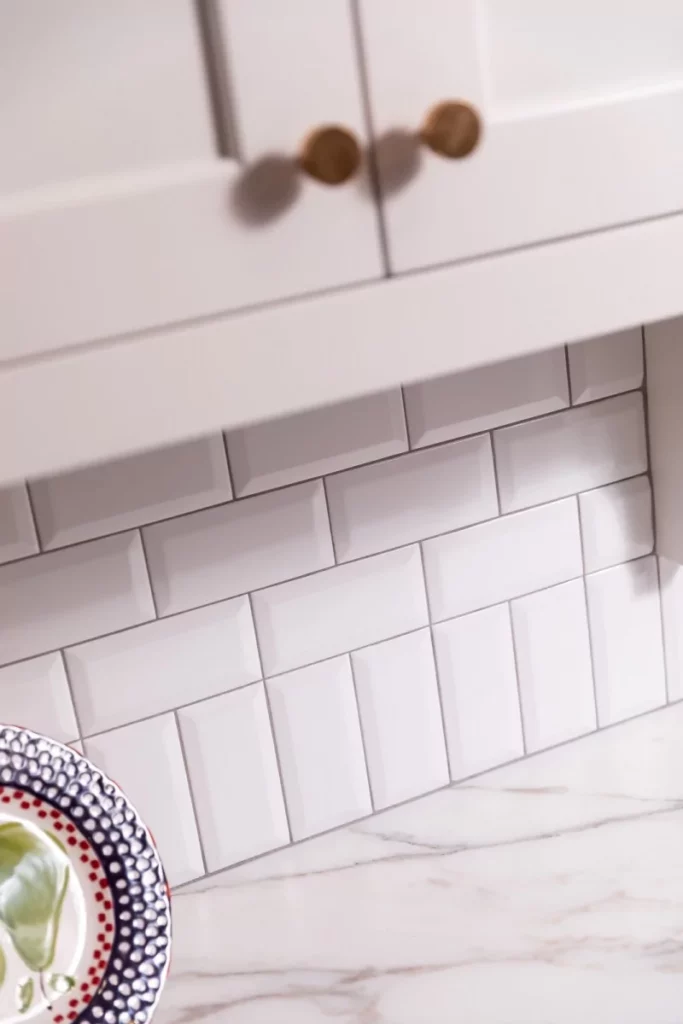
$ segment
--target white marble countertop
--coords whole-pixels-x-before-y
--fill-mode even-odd
[[[174,898],[175,944],[171,974],[156,1023],[223,1022],[234,1024],[553,1024],[681,1024],[683,1020],[683,706],[675,706],[586,738],[205,880],[180,891]]]

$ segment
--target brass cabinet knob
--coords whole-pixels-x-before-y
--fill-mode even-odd
[[[462,158],[470,154],[476,147],[480,139],[482,130],[481,122],[478,112],[470,105],[461,101],[445,101],[438,104],[429,111],[420,132],[421,141],[435,153],[450,159]]]
[[[349,180],[357,171],[361,162],[361,148],[355,136],[346,128],[334,125],[320,126],[310,133],[304,141],[299,158],[300,167],[309,176],[322,183],[329,185],[339,185]]]

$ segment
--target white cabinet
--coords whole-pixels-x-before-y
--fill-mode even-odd
[[[383,273],[376,208],[364,171],[337,188],[318,183],[298,170],[296,159],[304,138],[319,125],[342,124],[366,147],[360,69],[350,5],[344,0],[119,0],[0,1],[0,360],[26,356],[378,277]]]
[[[458,0],[361,0],[361,13],[390,263],[395,273],[639,221],[683,209],[683,5],[674,0]],[[483,129],[478,147],[463,159],[446,159],[419,145],[417,137],[428,111],[442,100],[465,100],[479,111]]]
[[[146,0],[0,0],[0,485],[278,416],[683,314],[683,4],[676,0]],[[319,128],[337,125],[356,139],[357,172],[336,186],[324,185],[302,170],[301,152]],[[467,156],[447,160],[424,131],[425,120],[444,101],[464,102],[482,125],[477,144]]]

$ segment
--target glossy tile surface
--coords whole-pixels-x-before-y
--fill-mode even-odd
[[[430,630],[424,629],[356,652],[351,655],[374,807],[380,809],[442,787],[450,780]]]
[[[487,434],[476,437],[334,475],[327,482],[327,491],[335,549],[339,560],[353,559],[403,545],[491,518],[499,514],[490,439]]]
[[[153,622],[67,649],[65,655],[84,735],[113,728],[139,718],[155,715],[252,682],[260,678],[260,667],[249,601],[241,597]]]
[[[639,474],[648,470],[643,402],[642,395],[634,392],[537,420],[502,429],[494,433],[494,447],[498,472],[501,507],[504,512],[524,508]]]
[[[575,499],[569,499],[508,516],[424,542],[423,547],[427,585],[433,621],[438,621],[491,605],[565,581],[582,574],[582,564],[578,513]]]
[[[143,532],[152,582],[160,614],[165,615],[244,593],[253,589],[315,571],[333,563],[332,548],[325,500],[321,481],[314,481],[193,514],[145,528]]]
[[[299,413],[285,418],[253,425],[227,433],[226,438],[234,483],[238,495],[249,494],[359,465],[406,451],[408,446],[400,389],[389,391]]]
[[[139,533],[135,531],[105,538],[0,567],[0,649],[3,661],[17,660],[136,625],[154,618],[154,608]]]
[[[279,756],[293,839],[306,837],[370,813],[371,804],[356,700],[348,655],[271,679],[267,684],[271,704],[275,737]]]
[[[459,437],[562,409],[570,405],[564,348],[559,348],[497,363],[405,387],[406,410],[412,446],[419,447]]]
[[[641,328],[635,327],[613,334],[568,346],[568,359],[573,403],[578,404],[641,387],[643,380],[643,345]]]

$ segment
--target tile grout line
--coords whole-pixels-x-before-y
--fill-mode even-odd
[[[423,543],[419,543],[419,550],[422,576],[426,602],[428,619],[428,628],[437,687],[437,693],[446,760],[448,776],[451,781],[453,778],[451,763],[451,752],[450,752],[444,707],[442,687],[434,634],[434,627],[424,558]]]
[[[315,570],[285,579],[281,579],[247,591],[236,593],[162,614],[152,618],[113,630],[95,634],[65,645],[65,649],[70,649],[98,639],[102,639],[122,633],[126,633],[156,621],[165,621],[203,609],[236,600],[280,586],[320,575],[337,567],[335,564],[323,566]],[[495,522],[526,512],[569,500],[577,495],[570,494],[544,502],[508,512],[461,526],[446,532],[416,539],[409,542],[366,554],[337,563],[339,568],[410,548],[414,545],[456,535],[464,531]],[[30,660],[43,654],[54,653],[62,648],[58,646],[47,650],[38,650],[31,654],[5,662],[0,664],[0,668]],[[604,484],[578,493],[592,493],[614,485],[636,479],[647,474],[638,473],[631,476]],[[146,554],[143,532],[146,527],[134,527],[120,533],[140,531],[143,553]],[[153,601],[156,607],[156,601],[148,565],[146,565]],[[13,566],[28,559],[18,559],[5,564]],[[85,541],[71,546],[78,547],[85,543],[93,543],[97,541]],[[44,554],[56,553],[67,549],[55,549]],[[96,540],[102,540],[121,534],[111,534]]]
[[[381,811],[359,817],[332,827],[321,832],[294,840],[290,843],[222,867],[182,883],[172,889],[175,895],[184,895],[183,891],[203,881],[214,878],[254,862],[259,861],[287,849],[311,842],[313,840],[345,830],[374,819],[381,815],[415,803],[427,797],[450,790],[457,791],[486,776],[501,770],[564,748],[659,713],[667,709],[665,705],[637,713],[629,718],[607,724],[600,729],[569,738],[553,745],[527,753],[454,780],[447,784],[414,796],[381,809]],[[456,847],[452,851],[455,856],[464,851]],[[673,702],[671,706],[683,703],[682,698]]]
[[[365,733],[358,694],[357,681],[353,661],[352,652],[348,652],[346,656],[349,666],[352,683],[354,698],[358,719],[364,765],[365,769],[372,813],[377,811],[372,779],[369,767],[366,738]]]
[[[516,637],[512,609],[512,599],[506,601],[510,629],[511,641],[517,693],[523,749],[523,757],[529,756],[529,752],[526,733],[526,726],[521,688],[521,682]]]
[[[582,585],[588,635],[589,653],[591,670],[593,699],[595,716],[596,730],[600,730],[601,726],[597,690],[597,680],[595,664],[593,631],[588,594],[586,566],[583,525],[580,500],[577,494],[576,498],[581,558],[581,562],[583,570]]]
[[[312,482],[332,477],[368,466],[384,464],[403,458],[412,453],[425,452],[526,424],[543,421],[551,417],[563,415],[615,400],[626,395],[642,393],[642,386],[599,398],[576,406],[548,412],[537,416],[511,421],[487,430],[480,430],[431,444],[412,448],[353,466],[306,478],[260,491],[238,496],[234,494],[230,500],[221,500],[178,514],[141,522],[63,545],[58,545],[12,560],[9,564],[16,565],[39,558],[43,555],[57,553],[131,532],[159,526],[201,514],[214,509],[234,507],[241,503],[269,494],[281,493]],[[562,499],[556,498],[516,510],[521,511]],[[586,490],[598,490],[617,481],[611,481]],[[644,474],[638,473],[622,479],[628,479]],[[215,432],[206,436],[215,436]],[[570,494],[561,497],[574,496]]]
[[[641,345],[643,368],[643,379],[642,390],[644,405],[645,439],[648,469],[647,474],[650,486],[651,510],[653,534],[653,547],[658,587],[660,625],[663,655],[665,692],[667,704],[671,702],[669,671],[669,660],[667,656],[667,632],[665,620],[660,559],[657,547],[657,510],[656,506],[651,454],[651,442],[649,412],[649,397],[647,383],[647,362],[646,327],[641,325]]]
[[[404,455],[417,449],[413,445],[406,403],[405,389],[404,385],[400,385],[400,396],[406,440],[408,448]]]
[[[569,404],[569,408],[575,408],[571,375],[569,351],[569,344],[564,345],[565,368],[567,384]]]
[[[77,739],[83,744],[85,737],[81,722],[79,709],[75,697],[73,682],[71,674],[64,649],[59,649],[59,654],[66,680],[75,720],[78,734]]]
[[[149,563],[149,561],[143,529],[140,526],[137,530],[140,540],[144,564],[151,596],[154,615],[154,621],[159,621],[161,617],[159,613],[156,594]]]
[[[259,682],[263,689],[264,697],[278,775],[290,844],[294,841],[293,837],[288,800],[284,780],[279,748],[271,705],[270,695],[264,668],[259,633],[251,595],[247,595],[259,665],[262,679],[249,685],[257,685]]]
[[[38,548],[38,552],[34,553],[34,556],[44,553],[44,544],[35,510],[34,500],[29,481],[24,481],[24,486],[27,498],[31,519]]]
[[[222,503],[227,506],[240,499],[237,496],[229,452],[227,432],[221,430],[221,434],[226,463],[228,479],[231,493],[231,498],[229,502]]]
[[[143,622],[95,636],[76,643],[70,644],[63,648],[57,647],[46,650],[40,650],[29,656],[15,659],[0,666],[1,669],[24,663],[45,655],[57,653],[62,650],[69,651],[97,640],[105,639],[127,633],[140,628],[151,625],[157,622],[165,622],[171,619],[225,603],[243,598],[251,599],[254,594],[262,591],[247,592],[227,599],[223,598],[189,609],[163,616],[159,619],[150,619]],[[460,612],[456,615],[450,615],[435,621],[433,625],[454,620],[476,612],[483,611],[504,604],[508,600],[514,600],[534,594],[541,593],[556,586],[582,579],[582,574],[559,580],[547,586],[542,587],[536,590],[522,592],[509,599],[505,598],[489,604],[472,608],[465,612]],[[326,656],[315,661],[293,666],[278,672],[264,675],[264,679],[277,678],[288,673],[320,663],[342,655],[349,652],[342,651],[332,655]],[[353,650],[363,650],[390,639],[394,639],[425,628],[426,624],[398,634],[393,634],[389,637],[383,636]],[[588,574],[589,576],[596,575],[602,572],[608,571],[622,565],[628,565],[644,558],[652,557],[652,553],[645,555],[639,555]],[[402,550],[407,547],[411,547],[424,542],[416,542],[392,550]],[[232,689],[241,689],[259,680],[254,680]],[[191,706],[201,701],[194,701],[182,706]],[[151,715],[135,721],[146,720],[157,715]],[[314,576],[325,570],[320,570],[309,575]],[[298,577],[295,579],[302,579],[307,577]],[[341,563],[342,566],[350,563]],[[199,698],[202,700],[211,698]]]
[[[323,497],[326,512],[328,529],[330,538],[333,560],[333,565],[326,568],[331,568],[340,564],[338,557],[337,550],[336,541],[333,528],[330,510],[329,497],[327,489],[326,477],[321,477]]]
[[[189,766],[185,745],[184,738],[178,713],[179,709],[175,708],[172,712],[180,749],[183,766],[188,786],[191,807],[194,818],[201,858],[204,866],[205,875],[208,871],[207,862],[201,825],[197,809],[193,782]]]
[[[499,518],[503,516],[500,492],[500,484],[497,459],[496,449],[494,441],[494,431],[490,430],[488,435],[493,467],[494,483],[498,513]]]

